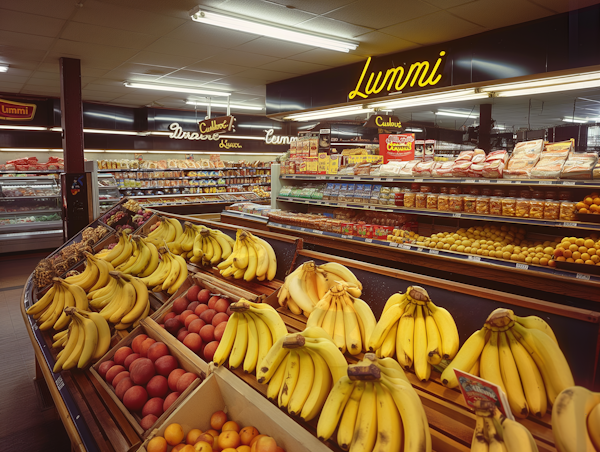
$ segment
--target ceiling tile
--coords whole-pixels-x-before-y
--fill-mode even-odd
[[[113,5],[102,2],[98,0],[87,0],[74,16],[73,21],[104,26],[110,24],[111,28],[115,28],[132,32],[144,33],[157,36],[161,36],[173,30],[184,23],[184,19],[169,17],[159,14],[151,13],[122,6],[122,1],[120,5]]]
[[[239,94],[244,94],[260,96],[264,99],[266,96],[266,85],[259,85],[254,87],[243,89],[238,91]]]
[[[436,12],[439,8],[420,1],[400,2],[391,2],[387,0],[360,0],[338,9],[333,12],[327,14],[327,16],[338,20],[357,25],[378,29]]]
[[[105,102],[110,101],[119,96],[114,93],[107,92],[101,91],[97,91],[89,89],[82,89],[82,97],[84,101],[90,101]]]
[[[0,60],[4,63],[22,62],[29,61],[34,61],[38,62],[42,60],[46,54],[46,51],[42,50],[30,49],[22,48],[14,46],[0,45]]]
[[[186,69],[191,70],[212,74],[223,76],[232,75],[240,72],[246,69],[246,66],[241,66],[223,63],[216,62],[211,59],[207,59],[193,64],[186,67]]]
[[[60,81],[60,74],[57,72],[47,72],[41,71],[37,70],[39,71],[35,71],[34,75],[33,75],[35,78],[51,80],[56,81]]]
[[[355,55],[351,53],[345,53],[323,49],[315,49],[289,57],[288,59],[307,62],[317,64],[328,65],[335,67],[349,64],[365,60],[362,55]]]
[[[27,49],[44,50],[48,50],[55,39],[49,37],[30,34],[20,33],[3,30],[0,30],[0,45],[8,45]]]
[[[6,73],[0,73],[0,83],[9,83],[22,84],[26,82],[28,78],[27,76],[17,76],[8,72]]]
[[[240,51],[244,51],[280,58],[285,58],[314,48],[314,47],[266,37],[259,37],[251,41],[237,47],[236,50]]]
[[[29,0],[25,1],[21,0],[2,0],[2,9],[24,12],[53,18],[66,19],[72,14],[74,10],[78,8],[73,0],[54,0],[50,1],[46,0]]]
[[[25,85],[19,92],[23,94],[32,94],[46,96],[60,96],[60,88],[56,88],[52,87],[35,85]]]
[[[6,74],[17,76],[29,77],[34,71],[30,69],[26,69],[20,66],[11,66]],[[1,79],[3,77],[1,76],[0,76]]]
[[[225,49],[206,44],[200,45],[189,41],[185,41],[171,38],[166,38],[162,37],[151,44],[144,50],[159,53],[163,53],[185,57],[193,58],[197,61],[202,60],[220,53]]]
[[[373,31],[373,29],[344,22],[328,17],[316,17],[300,24],[296,27],[306,30],[317,33],[340,38],[353,39],[357,36]]]
[[[19,92],[23,85],[23,83],[5,82],[3,82],[0,78],[0,91],[13,92]]]
[[[360,42],[359,47],[354,52],[355,55],[372,56],[380,55],[399,52],[415,48],[420,46],[420,44],[383,33],[378,31],[374,31],[363,35],[357,38]]]
[[[157,37],[148,34],[133,32],[101,26],[70,21],[67,25],[61,35],[61,39],[120,47],[135,49],[141,50],[154,41]]]
[[[237,65],[237,66],[254,67],[260,66],[276,60],[277,58],[253,53],[234,50],[228,50],[206,60],[206,61],[213,62]]]
[[[457,6],[469,3],[476,1],[477,0],[420,0],[441,9],[446,9]],[[547,1],[543,0],[541,1]],[[559,0],[557,1],[563,1]]]
[[[49,87],[60,88],[60,80],[54,80],[45,78],[41,78],[31,77],[27,82],[27,86],[29,87],[32,85],[34,85],[42,87]]]
[[[107,76],[113,78],[114,72],[148,76],[156,78],[162,76],[167,75],[178,70],[178,68],[169,67],[165,67],[150,65],[135,63],[128,62],[118,66],[116,69],[107,73]]]
[[[531,2],[541,7],[549,9],[558,13],[565,12],[594,5],[598,3],[598,0],[575,0],[577,1],[569,0],[528,0]]]
[[[189,11],[199,4],[199,0],[171,0],[167,1],[161,0],[127,0],[127,6],[136,9],[166,16],[170,16],[183,19],[189,19]],[[108,3],[114,5],[120,5],[124,2],[121,0],[101,0],[105,3]]]
[[[471,22],[487,28],[497,28],[540,18],[551,15],[551,11],[527,1],[517,0],[505,0],[501,3],[494,0],[479,0],[475,2],[451,8],[448,11],[455,15]],[[518,22],[514,19],[518,16]]]
[[[124,86],[122,82],[112,81],[113,80],[99,79],[101,80],[96,80],[86,86],[86,90],[90,90],[99,92],[112,93],[115,98],[118,95],[123,95],[129,93],[131,93],[134,89]]]
[[[270,70],[299,75],[317,72],[330,68],[329,66],[322,65],[304,62],[288,59],[281,59],[262,66],[258,69]]]
[[[482,26],[476,25],[459,18],[445,11],[441,11],[421,18],[415,19],[396,25],[379,30],[387,34],[409,40],[423,45],[444,42],[461,37],[474,34],[485,30]]]
[[[176,81],[181,84],[185,84],[192,85],[199,83],[197,82],[203,83],[210,82],[223,77],[218,75],[194,71],[184,70],[178,70],[165,77],[158,78],[158,81],[166,83],[170,83],[172,81]]]
[[[233,48],[244,43],[257,39],[257,35],[246,33],[239,31],[225,29],[220,27],[212,26],[195,22],[190,20],[168,34],[167,37],[202,44],[209,42],[224,48]]]
[[[81,59],[82,64],[88,64],[93,67],[111,69],[115,66],[124,62],[136,54],[136,50],[104,45],[71,41],[59,39],[53,47],[51,54],[59,56],[73,57]]]
[[[291,6],[298,10],[318,14],[324,14],[356,1],[357,0],[330,0],[326,1],[320,0],[271,0],[274,2],[282,5]]]
[[[235,91],[242,90],[248,88],[253,88],[259,85],[264,86],[264,82],[261,83],[255,79],[251,78],[243,77],[239,75],[235,75],[226,77],[214,82],[207,83],[202,85],[203,88],[210,88],[220,90],[224,90]]]
[[[41,36],[56,37],[60,31],[65,22],[64,20],[44,16],[35,14],[31,14],[4,9],[0,9],[0,30],[19,32],[22,33],[25,31],[29,33]]]
[[[150,103],[165,96],[158,92],[153,92],[147,91],[143,94],[136,93],[123,95],[124,96],[115,97],[114,101],[121,103],[126,102],[130,102],[136,105],[145,105]]]
[[[222,3],[217,7],[221,11],[234,13],[249,18],[254,18],[275,24],[291,26],[305,21],[315,16],[313,14],[295,9],[290,9],[280,4],[265,1],[247,0],[229,0]]]
[[[197,59],[175,55],[171,55],[146,51],[141,51],[129,60],[129,62],[164,67],[176,68],[177,69],[185,67],[198,61]]]

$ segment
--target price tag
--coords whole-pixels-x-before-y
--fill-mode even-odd
[[[455,218],[461,218],[461,215],[463,214],[459,213],[453,213],[452,217],[453,216]]]
[[[313,228],[312,232],[318,234],[322,235],[323,233],[323,231],[319,230],[314,230]]]
[[[38,330],[38,326],[37,324],[33,324],[32,328],[33,328],[34,331],[37,331]]]
[[[576,279],[585,280],[590,280],[590,275],[586,274],[582,274],[578,273],[576,275]]]
[[[430,249],[429,252],[431,254],[437,255],[439,254],[439,250],[435,249]]]
[[[512,181],[511,183],[516,184],[521,184],[521,181],[519,180],[514,180],[516,181]]]
[[[389,246],[392,247],[398,247],[398,243],[394,242],[389,242]]]
[[[285,225],[285,228],[290,229],[291,229],[291,226],[289,225]]]
[[[417,251],[422,252],[423,250],[423,248],[422,247],[418,247],[417,250]]]
[[[376,210],[376,206],[369,206],[367,207],[371,210]]]
[[[372,243],[373,239],[369,238],[366,238],[365,241],[367,243]]]
[[[491,180],[487,179],[481,179],[476,182],[480,183],[491,183]]]
[[[481,257],[477,255],[469,255],[468,258],[468,260],[474,261],[478,261],[477,262],[481,260]]]
[[[577,223],[573,222],[566,222],[562,223],[563,226],[568,227],[576,227],[577,225]]]
[[[60,391],[64,386],[64,379],[63,381],[62,376],[59,376],[55,381],[57,388]]]
[[[384,179],[387,181],[394,181],[394,178],[390,177]]]
[[[342,235],[341,237],[345,239],[350,239],[353,237],[350,235]]]
[[[345,203],[338,203],[336,204],[340,207],[347,207],[347,204]]]
[[[524,270],[526,270],[530,267],[526,264],[518,263],[516,263],[516,268]]]
[[[414,179],[414,182],[423,182],[423,179],[421,178],[417,178],[419,179]]]
[[[383,211],[388,212],[392,212],[395,210],[391,209],[386,209]]]
[[[408,245],[401,245],[400,247],[405,250],[409,250],[412,248]]]
[[[383,179],[381,177],[377,177],[372,180],[376,181],[380,181]]]
[[[564,180],[563,185],[575,185],[575,182],[573,181],[565,181]]]
[[[302,228],[301,226],[300,231],[304,231],[307,229],[303,227]]]

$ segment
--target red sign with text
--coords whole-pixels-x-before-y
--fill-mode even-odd
[[[28,104],[11,101],[0,99],[0,120],[25,121],[32,120],[34,117],[36,109],[36,104]]]
[[[379,137],[380,155],[384,156],[384,164],[391,160],[398,160],[407,161],[414,160],[415,150],[415,134],[380,134]]]

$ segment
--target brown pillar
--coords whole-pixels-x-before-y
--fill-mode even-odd
[[[491,140],[492,118],[491,114],[492,108],[492,104],[480,104],[479,133],[479,140],[478,147],[483,150],[487,153],[489,153],[491,149]]]
[[[61,108],[62,144],[65,163],[65,173],[84,173],[84,146],[81,80],[80,60],[71,58],[60,58]]]

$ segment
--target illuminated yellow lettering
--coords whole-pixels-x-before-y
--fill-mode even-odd
[[[427,81],[431,86],[435,85],[441,80],[442,76],[441,74],[438,74],[436,78],[434,79],[433,80],[434,75],[437,71],[441,63],[443,57],[444,57],[446,53],[447,52],[444,51],[440,52],[440,58],[437,60]]]
[[[402,78],[404,74],[404,69],[401,65],[400,67],[393,68],[388,70],[386,74],[386,79],[389,75],[393,74],[391,78],[389,78],[389,82],[387,87],[387,91],[391,91],[393,86],[394,80],[400,71],[400,73],[398,77],[398,80]]]
[[[349,98],[350,100],[354,99],[357,95],[364,98],[367,98],[368,96],[361,92],[360,93],[360,88],[362,84],[365,75],[367,71],[370,64],[371,58],[372,57],[369,57],[366,62],[358,82],[355,89],[349,93]]]

